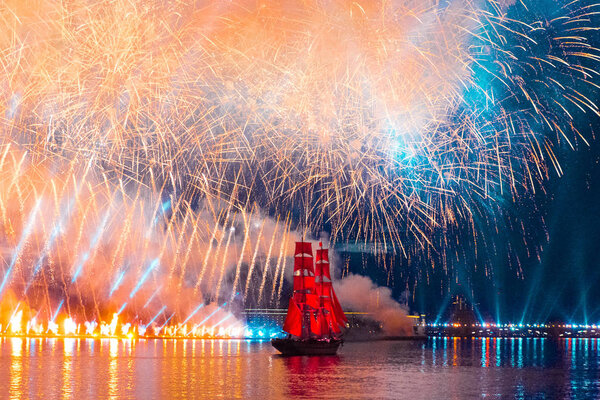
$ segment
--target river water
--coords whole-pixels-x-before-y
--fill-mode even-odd
[[[427,342],[372,342],[346,343],[336,357],[279,357],[268,343],[231,340],[186,340],[46,339],[0,338],[0,398],[22,399],[31,398],[55,399],[64,398],[84,399],[105,398],[174,399],[178,398],[223,399],[247,398],[252,399],[467,399],[471,398],[552,399],[572,398],[589,399],[600,398],[600,339],[571,339],[556,341],[545,339],[473,339],[430,338]]]

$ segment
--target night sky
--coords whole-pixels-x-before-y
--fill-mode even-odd
[[[121,30],[121,9],[90,25],[102,33],[112,27],[124,43],[144,43],[148,49],[119,48],[100,67],[94,52],[81,56],[89,65],[61,51],[71,47],[106,52],[105,46],[77,33],[84,43],[64,44],[45,38],[50,27],[66,37],[61,17],[55,21],[41,9],[34,13],[43,28],[34,44],[52,45],[47,53],[33,50],[22,56],[33,60],[15,63],[15,71],[30,88],[12,92],[5,116],[18,136],[3,139],[14,148],[28,150],[39,163],[29,176],[19,173],[19,190],[9,191],[3,204],[15,204],[29,180],[39,198],[29,206],[33,222],[48,180],[45,174],[100,187],[90,194],[96,219],[75,215],[54,196],[57,211],[35,243],[63,240],[63,219],[91,237],[79,262],[78,246],[58,267],[80,293],[80,285],[95,283],[82,292],[96,293],[94,268],[106,272],[106,282],[119,282],[126,274],[133,287],[131,298],[162,258],[164,265],[178,258],[164,256],[165,249],[178,253],[182,243],[197,259],[177,277],[175,266],[160,265],[169,277],[207,292],[207,299],[219,300],[225,279],[235,293],[243,270],[250,270],[246,293],[256,259],[231,262],[220,257],[221,242],[244,249],[246,238],[256,233],[257,250],[265,221],[316,240],[321,231],[328,233],[339,256],[339,270],[369,276],[379,285],[392,287],[395,298],[434,320],[445,316],[454,296],[463,296],[482,320],[529,323],[555,321],[600,323],[600,274],[595,257],[600,235],[600,117],[594,115],[600,94],[599,16],[591,1],[557,2],[553,0],[472,2],[432,1],[418,24],[395,31],[381,28],[405,21],[372,9],[355,15],[351,3],[347,14],[360,28],[347,29],[346,17],[331,20],[331,11],[320,6],[259,7],[253,12],[215,6],[214,15],[228,23],[211,33],[220,40],[204,43],[196,37],[213,15],[199,8],[193,25],[172,22],[190,41],[170,43],[176,35],[158,29],[152,40],[165,46],[165,66],[156,65],[153,42],[147,38],[145,17],[136,19],[139,30]],[[131,239],[126,252],[133,258],[117,264],[123,244],[113,245],[107,232],[129,232],[122,215],[139,215],[160,243],[170,243],[164,237],[178,237],[172,249],[166,245],[155,255],[144,240]],[[73,85],[35,83],[19,65],[52,65],[44,76],[61,75],[64,63],[73,67]],[[11,285],[18,253],[30,234],[25,223],[22,234],[6,228],[15,256],[7,257],[3,285]],[[22,282],[33,283],[49,251],[45,245],[29,249],[32,270],[25,269]],[[67,99],[78,107],[66,107],[60,119],[33,116],[48,113],[46,98]],[[244,230],[231,209],[268,217]],[[148,91],[151,101],[132,101],[124,81]],[[206,239],[186,226],[194,218],[214,228]],[[115,200],[118,193],[141,193],[139,204]],[[131,63],[122,79],[111,76],[124,57]],[[106,269],[100,256],[88,258],[98,248],[106,249],[111,267]],[[230,272],[204,276],[208,264]],[[170,12],[178,18],[185,14],[156,6],[157,17]],[[71,289],[56,282],[57,300]],[[112,95],[105,95],[95,85],[102,79]],[[138,71],[143,69],[157,80],[146,83]],[[248,301],[261,302],[266,278],[262,280],[257,298]],[[74,157],[74,172],[61,163]],[[19,221],[24,221],[26,205],[20,204]],[[288,26],[297,19],[303,25],[301,30]],[[160,210],[149,219],[142,210]],[[388,56],[388,43],[395,43],[397,49]],[[555,154],[561,165],[556,168],[549,153]],[[111,302],[114,291],[101,288]],[[114,122],[104,111],[115,108]],[[113,126],[124,130],[113,135]]]
[[[407,303],[412,312],[426,313],[431,319],[448,318],[453,296],[460,295],[473,305],[478,317],[487,321],[537,323],[552,321],[600,323],[600,264],[598,251],[600,243],[600,118],[588,112],[575,118],[576,127],[589,144],[575,138],[572,149],[565,141],[559,141],[555,148],[563,172],[561,176],[550,166],[548,179],[535,194],[514,199],[509,196],[493,199],[501,213],[479,214],[478,229],[481,241],[475,245],[471,236],[459,226],[454,243],[444,249],[436,249],[446,254],[433,254],[430,250],[409,259],[397,256],[382,260],[367,254],[345,254],[353,272],[371,276],[378,284],[393,286],[394,294],[399,301]],[[550,18],[557,10],[555,1],[538,1],[532,10],[543,18]],[[598,33],[589,37],[596,48],[600,45]],[[384,271],[369,267],[375,264],[383,267]],[[534,86],[535,76],[531,76],[529,84]],[[596,93],[595,104],[599,100]],[[549,96],[554,93],[542,93]]]
[[[543,210],[547,215],[548,243],[544,245],[541,261],[528,263],[524,280],[520,282],[506,281],[506,290],[514,293],[514,300],[507,298],[505,302],[507,309],[517,313],[521,304],[530,305],[523,312],[526,320],[536,321],[546,318],[570,321],[596,323],[600,318],[600,271],[598,259],[600,240],[600,146],[597,140],[591,142],[589,148],[583,147],[574,152],[566,150],[562,151],[565,176],[559,178],[554,176],[548,185],[549,199]],[[597,128],[600,126],[596,117],[589,123]]]
[[[380,285],[393,284],[395,298],[407,303],[412,312],[426,313],[431,319],[448,317],[452,297],[458,294],[474,305],[481,318],[488,321],[538,323],[553,321],[596,323],[600,321],[600,265],[598,251],[600,244],[600,144],[593,134],[600,126],[600,118],[592,117],[586,122],[587,130],[581,130],[590,140],[590,146],[581,143],[574,151],[565,145],[559,151],[564,174],[560,177],[554,170],[545,186],[546,193],[515,203],[508,200],[504,203],[506,214],[514,221],[524,220],[527,241],[525,245],[523,235],[500,222],[496,234],[494,226],[485,226],[482,233],[486,238],[487,244],[478,246],[479,255],[475,257],[470,237],[466,236],[458,239],[466,248],[452,262],[449,274],[440,267],[430,272],[429,281],[423,271],[429,270],[436,257],[424,256],[418,259],[408,260],[396,256],[392,273],[368,267],[381,261],[367,254],[344,254],[350,260],[350,269],[356,273],[369,275]],[[480,263],[488,264],[488,275],[483,268],[477,268]]]

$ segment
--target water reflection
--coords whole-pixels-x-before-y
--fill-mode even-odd
[[[10,338],[11,353],[10,372],[10,386],[9,384],[10,399],[19,399],[22,392],[23,370],[22,353],[23,339],[19,338]]]
[[[328,383],[337,375],[337,368],[340,363],[340,356],[308,357],[288,357],[274,356],[281,362],[285,368],[287,379],[284,379],[286,389],[285,396],[293,398],[318,398],[329,392]]]
[[[194,340],[182,341],[170,340],[62,339],[43,339],[1,338],[0,343],[0,386],[8,388],[8,397],[12,399],[39,398],[165,398],[181,397],[214,398],[309,399],[318,397],[337,398],[451,398],[458,399],[487,397],[534,398],[600,398],[600,341],[596,339],[571,339],[552,341],[547,339],[487,338],[478,339],[436,338],[423,343],[401,342],[346,343],[337,357],[282,357],[275,354],[268,342]]]
[[[109,364],[108,373],[109,377],[108,382],[108,395],[110,399],[115,399],[119,396],[118,389],[118,371],[117,367],[118,363],[118,353],[119,339],[102,339],[104,346],[108,341],[109,357]]]
[[[73,362],[73,356],[75,349],[76,339],[70,338],[66,338],[62,340],[64,352],[63,360],[62,377],[62,398],[66,399],[70,399],[73,395],[72,384]]]

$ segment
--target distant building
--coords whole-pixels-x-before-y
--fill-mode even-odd
[[[256,308],[250,308],[252,309],[247,309],[242,313],[246,320],[247,324],[251,326],[265,326],[263,327],[277,326],[282,327],[287,313],[287,309],[278,309]]]
[[[351,339],[366,339],[381,336],[383,336],[383,328],[382,323],[374,320],[370,313],[362,312],[344,312],[348,319],[348,329],[345,334],[346,338]],[[248,326],[254,328],[260,328],[271,331],[276,330],[280,330],[283,325],[286,315],[288,309],[249,308],[242,313],[246,320]],[[409,315],[408,317],[413,323],[414,335],[424,335],[425,315]]]
[[[471,326],[478,322],[472,305],[467,305],[467,303],[462,296],[456,296],[452,304],[450,312],[450,317],[449,321],[454,324],[466,325]]]

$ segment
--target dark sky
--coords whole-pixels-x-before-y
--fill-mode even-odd
[[[488,321],[538,323],[553,321],[563,321],[577,323],[600,323],[600,140],[592,139],[589,146],[582,145],[575,150],[565,147],[559,149],[564,173],[561,177],[554,171],[545,186],[546,193],[518,204],[507,202],[505,211],[512,221],[525,223],[527,239],[525,244],[521,233],[500,222],[497,234],[494,226],[486,226],[481,233],[486,236],[486,243],[479,246],[476,258],[470,236],[458,239],[467,242],[450,263],[448,271],[440,267],[440,260],[425,254],[421,258],[408,260],[398,257],[385,261],[363,253],[342,253],[342,258],[349,260],[351,272],[370,276],[379,285],[392,286],[395,298],[408,304],[412,312],[426,313],[431,320],[448,314],[447,307],[453,295],[460,295],[475,305],[482,318]],[[600,128],[600,118],[592,118],[587,126]],[[390,265],[394,265],[391,273],[385,270]],[[593,138],[590,129],[585,137]],[[439,265],[432,269],[433,262]]]
[[[600,236],[600,143],[596,140],[590,142],[590,147],[583,147],[575,151],[563,150],[561,156],[563,161],[565,176],[552,178],[548,186],[550,199],[547,205],[547,226],[549,241],[544,247],[541,261],[528,266],[524,281],[514,287],[519,288],[517,299],[530,297],[528,310],[524,310],[527,320],[551,318],[567,321],[600,322],[600,264],[599,260]],[[589,122],[597,128],[600,126],[596,117]],[[511,308],[517,309],[522,300],[514,303]]]
[[[575,151],[563,146],[559,151],[564,173],[561,177],[554,171],[545,186],[547,192],[523,204],[507,203],[505,212],[515,221],[524,220],[527,236],[527,246],[521,234],[500,223],[498,233],[489,225],[482,233],[487,236],[486,250],[480,248],[478,258],[473,255],[473,248],[466,244],[449,274],[439,268],[427,277],[414,272],[430,268],[426,257],[417,261],[398,263],[394,281],[394,291],[397,298],[407,298],[412,311],[426,313],[431,316],[444,315],[444,309],[452,295],[459,294],[475,305],[483,319],[519,322],[539,322],[556,321],[600,323],[600,142],[592,137],[592,128],[600,129],[600,120],[595,116],[589,120],[586,138],[592,138],[589,146],[582,144]],[[406,284],[412,285],[416,281],[414,296],[406,296]],[[380,273],[373,277],[384,286],[387,277]],[[489,266],[481,269],[482,257]],[[460,240],[471,241],[468,237]]]

